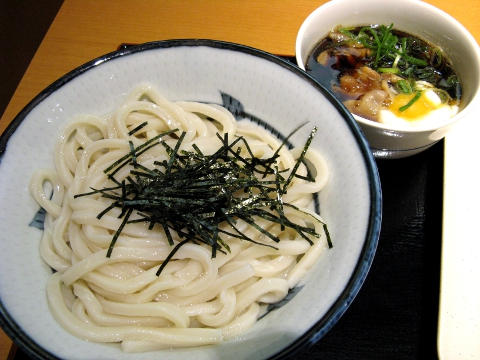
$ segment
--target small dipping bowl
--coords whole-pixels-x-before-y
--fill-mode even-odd
[[[296,41],[296,60],[300,68],[304,70],[309,55],[318,42],[327,36],[330,31],[340,25],[347,27],[372,25],[372,24],[388,26],[393,23],[393,28],[416,36],[440,48],[452,64],[460,79],[462,94],[458,113],[447,120],[440,120],[434,125],[430,122],[425,125],[418,124],[409,128],[387,125],[354,115],[370,145],[371,150],[376,158],[401,158],[413,155],[427,149],[443,138],[459,120],[463,118],[473,109],[480,99],[480,48],[471,34],[453,17],[433,6],[418,0],[403,0],[399,1],[383,0],[332,0],[319,7],[308,16],[300,28]]]

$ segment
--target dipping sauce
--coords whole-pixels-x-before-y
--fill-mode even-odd
[[[306,71],[322,84],[333,91],[339,100],[354,114],[364,118],[382,123],[404,127],[422,125],[447,119],[458,113],[461,94],[460,81],[452,65],[439,48],[413,35],[395,29],[391,26],[379,25],[372,25],[349,28],[338,26],[316,45],[307,58]]]

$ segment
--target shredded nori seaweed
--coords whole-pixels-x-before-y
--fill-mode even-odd
[[[115,244],[124,227],[129,223],[146,222],[151,230],[156,224],[162,225],[170,246],[174,245],[172,231],[180,239],[157,271],[158,276],[180,247],[188,242],[208,244],[212,249],[212,257],[216,256],[217,251],[224,253],[231,251],[228,244],[221,238],[220,234],[256,243],[253,239],[246,237],[236,226],[237,220],[241,219],[275,242],[279,242],[278,237],[256,224],[256,219],[261,218],[280,225],[282,229],[291,228],[313,245],[309,236],[319,237],[314,228],[293,223],[284,214],[284,206],[298,209],[294,205],[282,202],[282,198],[295,176],[308,181],[315,181],[310,176],[304,177],[295,173],[302,162],[317,128],[313,129],[300,156],[287,179],[283,177],[276,164],[280,149],[301,126],[287,137],[271,158],[261,159],[254,156],[245,138],[240,136],[230,143],[227,133],[222,137],[217,133],[221,146],[213,155],[204,155],[197,146],[193,145],[194,151],[179,150],[185,135],[181,133],[174,149],[166,144],[161,138],[177,133],[178,129],[165,132],[135,148],[130,141],[130,152],[107,168],[104,173],[117,185],[109,188],[94,189],[90,192],[77,195],[75,197],[99,194],[103,197],[112,199],[113,203],[97,215],[99,219],[113,208],[121,208],[122,223],[114,235],[107,252],[107,257],[111,256]],[[139,156],[154,146],[163,146],[170,157],[168,161],[156,162],[154,170],[144,167],[136,161]],[[120,182],[113,176],[126,165],[132,165],[134,169],[130,171],[130,175]],[[244,145],[250,156],[245,158],[233,147]],[[332,247],[331,239],[324,223],[328,246]],[[128,134],[132,135],[147,124],[143,123]],[[141,219],[129,219],[134,210]],[[219,224],[229,224],[230,231],[223,230]],[[274,180],[264,180],[267,175],[274,175]],[[310,216],[313,221],[319,221],[316,217]],[[274,245],[260,244],[274,248]]]

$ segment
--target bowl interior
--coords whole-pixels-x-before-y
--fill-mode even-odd
[[[56,137],[63,125],[76,115],[85,112],[102,115],[119,106],[132,88],[143,81],[153,84],[170,100],[190,100],[223,104],[223,93],[242,104],[236,108],[238,118],[249,118],[285,135],[305,121],[310,122],[292,138],[293,144],[303,144],[313,126],[319,129],[312,145],[322,153],[328,163],[331,175],[328,186],[319,196],[320,212],[328,224],[335,247],[324,254],[298,286],[296,295],[282,307],[268,314],[246,333],[221,345],[188,349],[166,350],[164,356],[170,359],[185,359],[193,356],[197,359],[226,358],[234,352],[241,358],[261,359],[290,352],[317,340],[331,328],[355,297],[367,273],[374,254],[380,229],[381,205],[380,185],[376,168],[366,142],[350,114],[327,92],[304,72],[282,60],[264,52],[233,44],[204,40],[186,40],[150,43],[113,53],[92,61],[68,74],[45,90],[22,111],[0,139],[0,241],[3,250],[0,254],[0,323],[5,330],[26,352],[39,358],[127,358],[117,346],[86,342],[67,333],[54,320],[48,308],[44,287],[52,271],[40,257],[38,247],[42,231],[30,225],[39,208],[29,194],[28,186],[33,170],[39,167],[54,167],[53,150]],[[150,359],[159,357],[158,353],[128,354],[129,359]]]

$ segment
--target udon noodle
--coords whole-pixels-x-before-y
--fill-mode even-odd
[[[88,115],[79,116],[66,125],[55,147],[55,170],[41,169],[35,172],[31,181],[31,191],[35,199],[46,211],[43,236],[40,247],[41,256],[54,271],[47,285],[48,303],[55,318],[67,331],[87,341],[120,343],[124,352],[139,352],[168,348],[216,344],[236,336],[250,328],[265,311],[266,305],[280,302],[301,279],[327,246],[327,239],[321,218],[311,209],[312,195],[322,190],[327,181],[328,173],[327,165],[318,153],[310,148],[296,174],[281,201],[295,205],[284,208],[285,216],[294,223],[313,228],[320,236],[306,240],[290,229],[257,218],[256,223],[276,235],[281,240],[271,248],[272,241],[252,226],[239,220],[236,226],[254,242],[223,235],[223,241],[228,243],[229,251],[218,252],[214,258],[210,249],[206,244],[188,243],[181,246],[157,277],[158,268],[172,251],[164,230],[157,224],[151,230],[148,223],[141,222],[127,223],[123,229],[109,258],[107,254],[113,235],[121,225],[121,210],[113,208],[99,219],[98,215],[113,201],[98,194],[74,197],[113,184],[103,170],[131,151],[131,144],[138,146],[166,131],[176,128],[185,133],[180,150],[191,151],[195,146],[205,154],[213,154],[220,145],[219,138],[227,134],[230,140],[243,135],[256,158],[270,157],[282,143],[264,129],[247,120],[237,122],[232,114],[221,106],[185,101],[169,102],[151,85],[143,84],[134,89],[124,104],[115,111],[103,117]],[[288,175],[304,147],[289,149],[284,145],[278,153],[277,168]],[[169,159],[164,147],[157,146],[140,155],[135,161],[153,170],[155,161]],[[133,167],[128,165],[114,176],[118,179],[125,179]],[[173,148],[179,139],[173,136],[166,136],[162,139]],[[305,162],[309,164],[315,182],[305,180],[308,172]],[[147,124],[133,134],[132,130],[141,124]],[[249,156],[243,147],[241,156]],[[174,243],[178,245],[179,239],[174,237]]]

